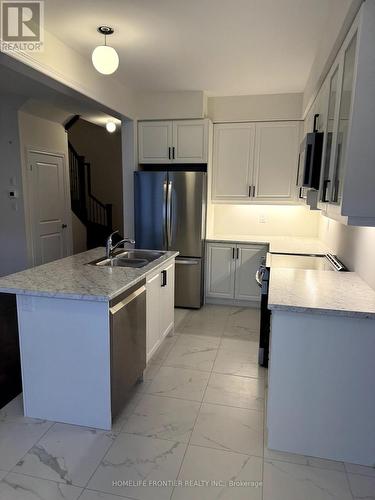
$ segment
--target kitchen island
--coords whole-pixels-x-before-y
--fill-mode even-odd
[[[268,307],[272,310],[267,408],[268,448],[276,450],[370,466],[375,464],[375,404],[374,391],[375,369],[375,292],[356,273],[348,272],[341,273],[311,270],[271,269]]]
[[[113,418],[120,410],[130,386],[140,379],[146,363],[146,313],[147,277],[159,273],[163,278],[160,286],[167,287],[167,268],[174,269],[174,260],[179,252],[166,252],[160,257],[141,268],[96,266],[89,264],[104,257],[105,249],[99,248],[5,277],[0,279],[0,293],[16,294],[20,345],[24,408],[25,416],[110,430]],[[173,315],[173,294],[174,280],[170,279],[168,296],[171,300],[168,306]],[[118,311],[130,307],[129,314],[117,315]],[[173,328],[173,318],[168,326],[168,332]]]

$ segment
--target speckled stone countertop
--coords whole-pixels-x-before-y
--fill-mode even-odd
[[[317,238],[298,237],[278,236],[239,235],[211,235],[207,238],[207,242],[222,242],[227,243],[231,242],[248,243],[253,243],[269,245],[269,251],[275,253],[292,253],[309,254],[324,255],[330,250]]]
[[[101,247],[92,250],[29,269],[24,271],[0,278],[0,292],[24,295],[56,297],[82,300],[109,301],[143,279],[151,272],[167,261],[177,256],[179,252],[169,251],[161,257],[142,268],[111,267],[86,265],[90,262],[105,256],[105,249]]]
[[[366,284],[355,272],[335,272],[311,270],[277,268],[271,270],[268,307],[272,310],[279,310],[295,312],[300,312],[368,318],[375,319],[375,291]]]

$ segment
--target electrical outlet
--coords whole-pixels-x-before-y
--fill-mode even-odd
[[[259,217],[259,223],[263,224],[267,223],[266,215],[262,214]]]

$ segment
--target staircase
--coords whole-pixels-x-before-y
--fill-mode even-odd
[[[70,178],[71,206],[73,212],[87,228],[87,248],[89,249],[105,245],[105,240],[112,231],[112,204],[104,204],[97,199],[91,192],[91,167],[90,163],[85,161],[85,157],[78,154],[70,142],[68,142]]]

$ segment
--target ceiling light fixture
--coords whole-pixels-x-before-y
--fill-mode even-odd
[[[112,133],[116,131],[116,124],[112,121],[110,121],[106,123],[106,130],[110,133]]]
[[[101,34],[105,36],[104,45],[97,46],[92,53],[92,62],[96,70],[100,73],[106,75],[110,75],[116,71],[119,65],[119,57],[116,51],[113,47],[107,46],[106,37],[113,34],[114,32],[113,28],[106,26],[98,26],[97,31]]]

